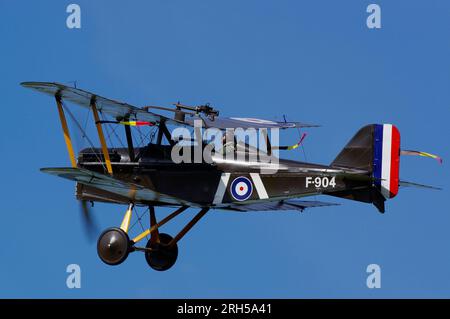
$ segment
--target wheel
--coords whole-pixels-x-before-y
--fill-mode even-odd
[[[120,228],[109,228],[104,231],[100,236],[97,243],[97,251],[98,255],[103,262],[109,265],[116,265],[120,264],[127,258],[130,251],[130,242],[128,234]]]
[[[147,262],[152,269],[159,271],[165,271],[171,268],[175,263],[177,259],[178,253],[178,248],[176,244],[171,247],[167,246],[173,238],[169,235],[164,233],[159,234],[160,243],[152,243],[151,240],[148,241],[146,247],[152,249],[152,251],[145,251],[145,257]]]

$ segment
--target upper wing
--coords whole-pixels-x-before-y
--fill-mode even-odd
[[[340,204],[334,203],[329,203],[317,201],[290,200],[284,200],[282,201],[264,202],[260,202],[248,204],[234,204],[224,207],[217,208],[219,209],[231,210],[243,212],[254,211],[266,211],[289,210],[297,210],[302,211],[307,208],[315,207],[334,206]]]
[[[95,94],[79,89],[62,85],[64,84],[45,82],[24,82],[20,85],[52,96],[59,95],[61,99],[69,101],[84,107],[90,108],[92,98],[95,98],[97,109],[101,112],[109,115],[115,118],[128,118],[131,120],[136,120],[152,122],[159,122],[164,121],[168,124],[172,124],[183,125],[184,123],[142,109],[128,104],[110,99],[104,98]]]
[[[197,206],[197,205],[178,198],[156,192],[152,190],[136,184],[127,182],[99,173],[80,168],[41,168],[42,172],[68,179],[103,190],[128,198],[131,201],[155,201],[167,204]]]
[[[298,122],[283,122],[266,120],[254,118],[236,118],[238,117],[227,118],[215,117],[213,120],[207,117],[191,116],[187,116],[184,122],[173,119],[133,106],[129,104],[105,98],[93,93],[54,82],[23,82],[21,85],[52,96],[60,95],[61,99],[69,101],[84,107],[90,108],[91,101],[94,97],[98,110],[115,118],[153,122],[159,122],[163,121],[167,124],[184,125],[193,126],[194,120],[198,119],[202,121],[206,127],[214,127],[219,129],[234,128],[256,128],[277,128],[284,129],[289,128],[312,127],[317,127],[318,125],[307,124]]]
[[[318,127],[318,125],[302,123],[298,122],[284,122],[260,119],[256,118],[244,118],[232,117],[226,118],[216,117],[212,119],[206,117],[201,119],[204,121],[206,127],[211,127],[220,129],[235,128],[243,128],[241,129],[253,128],[257,129],[261,128],[265,128],[269,129],[274,128],[285,129],[290,128],[313,127]],[[192,118],[189,122],[193,122]]]

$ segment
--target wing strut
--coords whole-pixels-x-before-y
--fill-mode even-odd
[[[109,154],[105,140],[102,128],[102,124],[101,124],[96,105],[95,96],[92,96],[90,104],[93,112],[95,123],[97,130],[99,139],[101,144],[102,150],[106,164],[107,170],[110,175],[112,175],[112,168],[110,159]]]
[[[154,210],[150,209],[151,227],[136,237],[132,240],[133,248],[136,250],[147,251],[145,250],[149,248],[140,248],[133,245],[145,238],[150,233],[152,237],[155,236],[159,236],[159,228],[166,223],[171,220],[178,215],[188,208],[188,206],[181,206],[181,207],[166,217],[158,223],[156,223],[156,219],[154,215]],[[183,229],[167,244],[168,247],[172,247],[176,245],[178,241],[182,239],[191,228],[210,210],[206,207],[201,209]]]
[[[57,94],[56,93],[55,97],[58,110],[61,124],[63,130],[65,142],[71,163],[72,167],[76,169],[77,165],[71,140],[67,123],[61,101],[61,97]]]
[[[131,129],[129,125],[124,125],[125,129],[126,138],[127,142],[130,161],[133,162],[135,161],[135,156],[133,142],[132,138]]]
[[[167,216],[159,222],[151,226],[150,228],[143,232],[132,240],[135,244],[136,243],[140,241],[148,235],[151,234],[157,230],[166,223],[184,211],[189,207],[187,206],[181,206],[181,207],[169,215]]]
[[[159,126],[158,124],[158,129],[157,144],[160,145],[161,145],[163,136],[165,137],[171,146],[174,146],[174,141],[172,140],[170,132],[167,127],[165,121],[160,121]]]
[[[197,213],[191,221],[168,243],[169,247],[173,247],[178,241],[182,239],[187,232],[209,211],[209,209],[207,206],[206,208],[202,208],[199,213]]]

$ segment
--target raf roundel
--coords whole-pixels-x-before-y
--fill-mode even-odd
[[[231,184],[231,193],[233,198],[238,201],[244,201],[248,199],[251,195],[253,190],[253,186],[251,182],[248,178],[241,176],[236,178],[235,178]]]

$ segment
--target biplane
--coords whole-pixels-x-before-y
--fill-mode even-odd
[[[304,200],[306,196],[327,195],[373,204],[382,214],[385,210],[385,201],[396,196],[400,186],[434,187],[401,181],[399,177],[400,155],[416,155],[432,157],[442,161],[438,156],[428,153],[400,149],[400,132],[393,124],[372,124],[362,127],[329,165],[309,163],[279,158],[274,150],[289,150],[297,147],[303,142],[304,134],[299,143],[289,146],[272,146],[266,133],[265,157],[276,161],[262,161],[259,156],[248,161],[246,156],[255,151],[255,147],[246,143],[239,143],[234,136],[230,144],[227,140],[222,146],[230,156],[212,157],[211,161],[174,163],[171,152],[180,142],[170,133],[169,126],[192,128],[195,121],[200,121],[202,126],[228,132],[238,128],[273,129],[301,129],[317,126],[298,122],[274,121],[251,118],[228,118],[219,116],[219,111],[209,105],[189,106],[178,103],[172,108],[155,106],[139,107],[109,99],[77,88],[57,83],[37,82],[22,82],[22,86],[47,94],[55,100],[70,161],[71,167],[41,168],[42,172],[61,177],[76,182],[76,198],[81,201],[85,217],[89,219],[88,203],[101,202],[127,205],[127,209],[119,227],[107,228],[97,239],[97,252],[101,260],[108,265],[118,265],[125,261],[130,252],[142,251],[150,267],[159,271],[166,271],[175,264],[178,254],[178,243],[209,210],[220,210],[232,212],[289,211],[302,211],[309,208],[338,205],[334,203]],[[77,104],[92,113],[100,147],[91,146],[82,150],[76,155],[73,147],[66,116],[69,109],[65,103]],[[193,208],[199,211],[186,226],[174,237],[160,231],[161,227],[189,208]],[[150,226],[135,237],[131,238],[129,232],[133,211],[137,207],[147,207],[149,211]],[[108,147],[103,129],[105,125],[123,126],[126,143],[121,147]],[[145,145],[135,146],[132,129],[150,127],[156,130],[155,138]],[[155,212],[155,207],[172,207],[174,211],[158,221]],[[185,147],[207,147],[207,142],[201,137],[194,143],[185,142]],[[151,110],[174,112],[173,116],[160,115]],[[276,170],[263,170],[275,162]],[[144,239],[148,239],[145,245],[139,245]],[[245,155],[237,160],[238,154]]]

